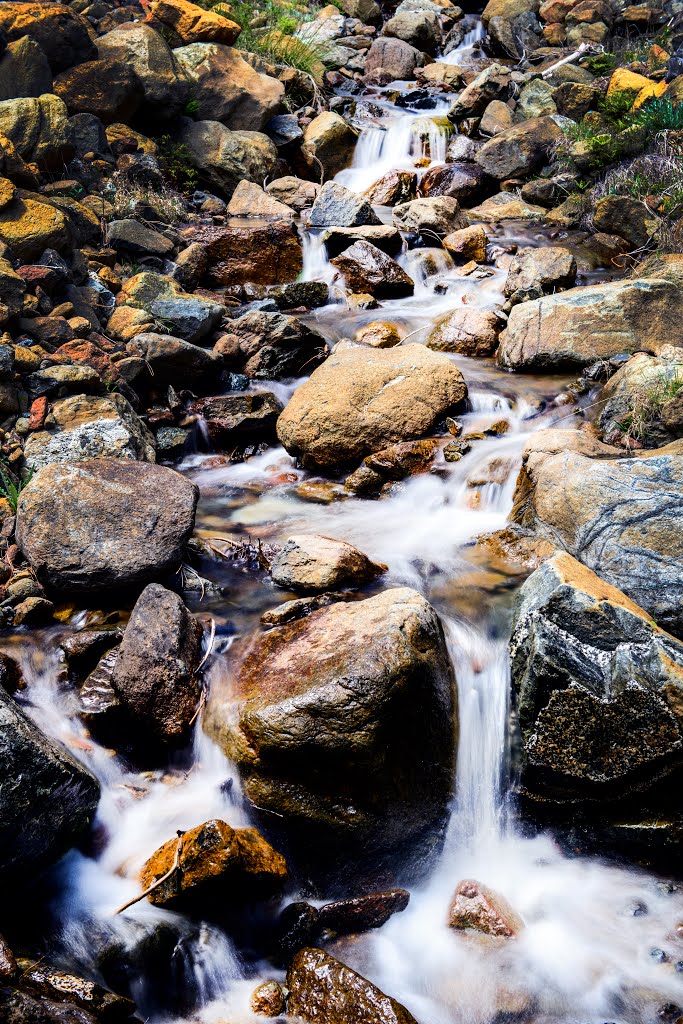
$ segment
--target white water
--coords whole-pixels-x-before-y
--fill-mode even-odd
[[[661,1003],[683,1001],[683,985],[672,964],[683,956],[675,925],[683,916],[683,899],[643,873],[618,869],[587,858],[567,859],[548,836],[522,837],[507,795],[508,658],[505,641],[497,635],[484,592],[477,593],[477,563],[470,558],[475,537],[505,525],[522,448],[531,431],[551,424],[559,413],[551,407],[542,417],[526,418],[539,387],[515,380],[516,398],[507,394],[509,380],[472,360],[457,359],[470,385],[471,411],[462,418],[466,431],[477,431],[503,418],[510,424],[506,435],[479,442],[463,461],[411,479],[380,500],[349,499],[324,506],[302,502],[295,493],[296,482],[309,477],[279,448],[240,465],[216,466],[210,457],[195,456],[186,467],[200,485],[214,522],[219,508],[224,531],[265,531],[272,541],[301,529],[347,539],[389,566],[388,584],[408,583],[427,595],[441,610],[458,684],[460,729],[457,786],[445,848],[433,876],[413,891],[409,908],[378,931],[339,951],[339,955],[405,1004],[421,1024],[485,1024],[525,1015],[549,1022],[651,1024]],[[45,731],[61,740],[95,772],[104,787],[98,822],[105,838],[98,856],[69,855],[60,869],[63,886],[55,912],[63,920],[62,955],[84,971],[93,970],[93,922],[132,947],[144,930],[178,918],[142,902],[117,917],[114,909],[138,893],[137,872],[147,857],[176,831],[218,816],[239,827],[249,822],[234,769],[198,728],[191,762],[152,774],[135,773],[85,734],[68,691],[59,685],[60,660],[27,641],[23,651],[27,709]],[[249,1020],[248,997],[259,978],[248,978],[230,939],[213,927],[189,931],[178,952],[187,978],[202,994],[201,1022]],[[486,307],[501,298],[502,271],[482,281],[459,277],[452,266],[443,266],[446,294],[435,294],[432,281],[419,279],[415,297],[383,305],[382,310],[352,315],[333,305],[317,312],[318,323],[333,339],[351,337],[359,325],[378,318],[393,319],[421,340],[433,318],[461,303]],[[472,876],[503,894],[525,922],[521,936],[499,947],[481,947],[446,928],[446,911],[457,883]],[[423,152],[415,147],[415,123],[426,116],[393,111],[384,126],[364,130],[354,167],[338,177],[352,188],[366,188],[387,170],[412,166]],[[306,238],[306,279],[333,279],[320,241],[312,234]],[[150,1021],[166,1020],[140,976],[133,989]],[[510,460],[504,482],[479,483],[491,458]],[[231,655],[228,649],[212,659],[211,673],[223,673]],[[438,132],[429,140],[432,160],[445,159]],[[650,954],[653,948],[665,948],[672,962],[659,964]],[[297,382],[278,384],[279,396],[286,401]],[[401,258],[410,270],[417,257],[409,252]],[[266,964],[260,977],[278,976]]]

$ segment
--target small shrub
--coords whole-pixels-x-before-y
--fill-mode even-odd
[[[144,205],[150,206],[165,223],[173,223],[184,218],[185,210],[185,202],[182,195],[170,188],[164,187],[153,189],[131,181],[115,173],[107,184],[103,197],[113,206],[115,218],[125,218],[135,214],[137,207]]]
[[[17,513],[17,507],[20,494],[30,482],[34,474],[34,469],[29,469],[24,479],[15,484],[11,478],[2,470],[0,470],[0,496],[6,499],[12,509],[13,513]]]
[[[186,103],[183,110],[183,116],[190,118],[195,117],[199,110],[199,101],[195,98],[190,98]]]
[[[185,144],[177,142],[168,135],[163,135],[154,140],[158,146],[158,161],[164,175],[172,187],[181,193],[190,194],[196,189],[198,182],[198,174],[191,161],[191,154],[189,149]]]
[[[683,364],[674,363],[670,372],[664,370],[656,377],[643,382],[642,386],[634,389],[631,400],[632,410],[626,418],[618,424],[626,442],[633,440],[642,443],[647,440],[650,428],[660,419],[663,406],[683,391]]]
[[[663,131],[673,131],[683,129],[683,104],[674,104],[670,98],[665,95],[660,97],[654,97],[646,102],[643,106],[632,114],[633,122],[644,126],[650,135],[655,135]]]
[[[618,65],[617,57],[611,53],[601,53],[584,59],[582,63],[596,76],[601,77],[609,75]]]
[[[683,215],[683,160],[663,153],[654,153],[641,156],[632,161],[622,163],[608,171],[600,182],[594,187],[593,198],[598,199],[607,195],[626,195],[642,201],[653,198],[657,199],[657,211],[663,216],[673,220]]]

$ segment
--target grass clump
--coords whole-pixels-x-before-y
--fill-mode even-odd
[[[641,384],[633,389],[630,402],[631,412],[621,421],[617,421],[617,425],[622,432],[624,442],[634,441],[640,444],[646,444],[653,428],[661,418],[662,411],[666,404],[683,392],[683,363],[673,363],[670,368],[661,371],[654,377],[648,376]]]
[[[150,206],[163,222],[170,224],[185,219],[185,199],[180,193],[169,187],[163,186],[154,188],[133,182],[115,173],[109,181],[104,192],[104,198],[112,205],[115,219],[124,219],[134,215],[140,206]]]
[[[302,8],[290,3],[271,0],[260,0],[256,3],[251,0],[239,0],[230,8],[230,17],[242,27],[237,44],[240,49],[244,49],[274,64],[295,69],[309,76],[319,88],[322,84],[322,77],[325,70],[329,44],[323,40],[316,40],[314,34],[305,39],[298,36],[305,24],[311,21],[314,12],[307,8]]]
[[[648,201],[648,205],[652,205],[661,216],[674,220],[683,216],[683,160],[665,152],[644,155],[632,161],[622,163],[609,170],[595,187],[593,196],[596,200],[609,195],[629,196],[637,200]]]
[[[191,194],[197,188],[198,180],[198,173],[192,164],[192,156],[188,146],[175,140],[169,135],[163,135],[154,139],[158,147],[157,159],[162,172],[172,188],[183,194]]]
[[[24,479],[19,479],[17,484],[2,470],[0,470],[0,497],[4,498],[8,503],[13,513],[17,512],[18,501],[21,493],[30,482],[34,474],[34,470],[29,468]]]

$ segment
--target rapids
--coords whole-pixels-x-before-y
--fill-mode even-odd
[[[683,1004],[683,948],[676,924],[683,919],[683,894],[653,876],[586,857],[568,857],[549,834],[527,835],[516,818],[510,751],[515,732],[509,705],[507,638],[510,607],[519,578],[505,573],[474,542],[505,525],[523,446],[533,431],[554,424],[572,426],[583,413],[567,396],[565,378],[508,377],[488,361],[455,357],[470,387],[470,406],[462,419],[465,431],[478,431],[506,419],[508,432],[482,441],[459,463],[438,462],[434,472],[410,479],[377,501],[352,497],[322,505],[302,500],[295,489],[310,477],[281,449],[271,449],[239,465],[200,451],[180,467],[201,486],[199,534],[277,542],[299,529],[346,539],[389,567],[387,585],[407,584],[424,592],[442,615],[458,685],[461,726],[456,789],[444,851],[430,877],[413,885],[410,906],[378,931],[337,948],[338,955],[407,1006],[421,1024],[525,1020],[641,1024],[652,1021],[656,1004]],[[46,732],[61,740],[94,771],[103,786],[96,843],[89,853],[70,853],[53,874],[49,952],[54,960],[97,976],[96,936],[130,951],[129,983],[144,1018],[152,1024],[250,1020],[249,995],[259,980],[282,975],[268,965],[239,956],[229,936],[212,926],[195,926],[142,901],[118,916],[113,911],[138,893],[137,872],[148,856],[178,828],[186,829],[214,816],[240,827],[250,822],[235,770],[197,725],[193,749],[163,772],[136,772],[86,734],[62,678],[62,666],[54,651],[60,629],[26,634],[21,643],[26,710]],[[437,249],[437,275],[419,275],[416,265],[426,250],[414,250],[400,259],[418,283],[414,297],[384,303],[380,311],[352,311],[337,284],[333,303],[313,314],[316,327],[334,343],[376,318],[391,320],[419,342],[435,317],[459,305],[488,306],[502,298],[503,269],[483,278],[460,276]],[[444,163],[448,138],[433,118],[446,110],[412,112],[393,106],[385,90],[376,90],[352,167],[338,174],[339,182],[360,191],[391,169],[412,167],[421,158]],[[208,666],[208,680],[229,670],[231,639],[256,627],[260,613],[281,599],[264,574],[222,565],[212,570],[229,592],[196,597],[194,609],[214,616],[219,630]],[[475,946],[446,927],[446,911],[456,884],[472,876],[501,892],[525,920],[524,933],[501,949]],[[173,980],[161,983],[140,950],[142,937],[171,924]],[[303,229],[306,279],[334,280],[319,236]],[[494,232],[502,243],[546,244],[544,233],[511,224]],[[292,381],[271,387],[284,402],[299,382]],[[469,54],[475,47],[481,31],[476,26],[461,45]],[[83,615],[62,630],[71,632],[86,623]]]

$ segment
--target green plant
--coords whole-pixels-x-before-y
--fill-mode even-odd
[[[238,42],[239,47],[249,51],[274,64],[294,68],[309,76],[317,87],[321,87],[326,57],[329,51],[329,44],[323,40],[316,40],[314,32],[306,38],[300,38],[302,28],[311,18],[311,12],[287,3],[278,3],[273,0],[262,0],[256,3],[251,0],[240,0],[231,7],[230,17],[242,27]]]
[[[618,61],[615,55],[611,53],[602,53],[585,58],[582,63],[594,74],[600,77],[608,75],[618,66]]]
[[[616,422],[626,441],[633,440],[641,443],[647,440],[650,429],[661,417],[662,407],[683,391],[683,363],[674,363],[654,377],[648,376],[641,384],[632,389],[630,400],[631,411],[623,420]]]
[[[30,482],[34,474],[34,469],[29,469],[24,479],[20,479],[17,485],[0,468],[0,496],[6,499],[12,509],[13,513],[17,513],[17,507],[20,494]]]
[[[650,135],[655,135],[662,131],[677,130],[683,129],[683,104],[674,104],[670,98],[665,95],[660,97],[654,97],[647,101],[636,111],[632,115],[633,122],[644,126]]]
[[[194,117],[199,111],[199,102],[195,97],[188,99],[183,109],[183,115],[190,118]]]
[[[192,163],[192,154],[186,145],[175,140],[169,135],[165,134],[155,139],[158,147],[158,161],[164,175],[172,186],[179,191],[186,194],[193,192],[196,188],[198,183],[198,174]]]

